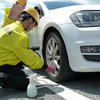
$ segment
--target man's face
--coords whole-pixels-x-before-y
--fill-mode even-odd
[[[29,28],[26,30],[29,31],[33,29],[33,28],[36,24],[36,22],[32,22],[34,23],[30,24]]]

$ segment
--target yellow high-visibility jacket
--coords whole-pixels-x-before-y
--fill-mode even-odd
[[[26,35],[26,31],[24,29],[22,25],[19,21],[16,21],[16,22],[6,26],[0,29],[0,66],[7,64],[11,65],[15,65],[19,63],[21,61],[27,65],[31,66],[30,67],[30,68],[35,69],[37,69],[42,68],[43,64],[44,64],[41,58],[40,58],[30,49],[28,49],[30,40],[28,36]]]
[[[10,8],[6,8],[4,11],[4,19],[2,24],[2,28],[3,27],[10,24],[15,22],[16,21],[8,18],[8,17],[12,8],[13,7],[8,7]]]

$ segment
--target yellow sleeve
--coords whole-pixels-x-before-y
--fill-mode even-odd
[[[32,50],[26,48],[30,47],[29,46],[29,41],[27,37],[21,37],[19,41],[18,39],[18,42],[15,46],[14,51],[13,51],[18,58],[24,63],[29,66],[30,66],[31,69],[38,69],[42,68],[42,67],[44,63],[40,57],[37,57],[39,56],[35,54]]]
[[[11,9],[11,7],[7,8],[4,10],[4,21],[3,19],[2,27],[3,27],[10,24],[15,22],[16,21],[8,18],[8,17],[10,13]]]

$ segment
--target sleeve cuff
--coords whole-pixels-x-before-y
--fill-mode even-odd
[[[40,69],[47,69],[48,65],[44,63],[43,67]]]

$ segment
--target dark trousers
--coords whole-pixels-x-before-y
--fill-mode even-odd
[[[27,76],[22,69],[23,63],[21,62],[19,63],[15,66],[10,65],[6,65],[0,66],[0,74],[1,72],[0,77],[0,81],[1,85],[4,85],[4,87],[13,88],[19,90],[26,91],[27,89],[28,83],[29,85],[29,78],[28,80]],[[3,83],[5,84],[2,84]]]

